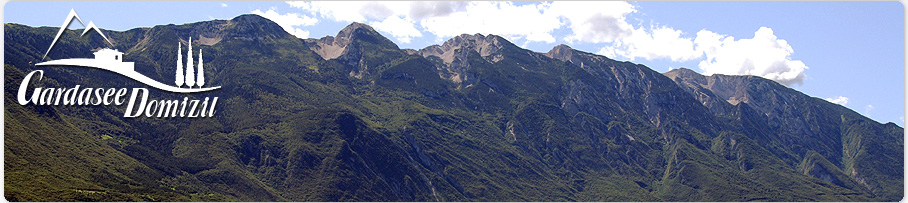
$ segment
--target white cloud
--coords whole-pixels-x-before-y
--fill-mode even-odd
[[[390,17],[381,22],[377,22],[373,24],[374,28],[378,30],[390,33],[396,38],[403,43],[410,43],[410,39],[414,37],[420,37],[422,36],[421,32],[414,27],[414,24],[402,18],[396,16],[394,17]]]
[[[625,19],[628,14],[636,12],[636,8],[632,5],[626,2],[614,1],[592,2],[558,1],[552,3],[550,9],[545,13],[550,13],[551,16],[562,17],[567,21],[563,23],[571,29],[572,33],[565,37],[565,41],[574,42],[576,41],[598,43],[603,42],[612,42],[618,39],[631,35],[634,29]]]
[[[432,33],[438,37],[443,38],[451,37],[466,33],[471,34],[477,33],[501,35],[511,40],[522,39],[530,41],[538,41],[550,43],[554,43],[556,39],[550,32],[561,26],[561,21],[556,17],[544,12],[550,4],[528,5],[515,5],[509,2],[469,2],[462,11],[452,12],[446,15],[430,17],[420,20],[420,25],[424,27],[426,31]]]
[[[682,31],[666,27],[648,29],[636,28],[627,36],[617,39],[611,45],[603,47],[598,53],[609,57],[623,57],[632,60],[636,58],[643,58],[648,60],[659,59],[669,59],[673,61],[680,62],[701,59],[699,66],[707,75],[715,74],[738,75],[754,75],[773,80],[788,86],[795,84],[801,84],[806,76],[804,72],[809,68],[802,61],[790,59],[794,50],[785,40],[779,39],[770,28],[762,27],[756,31],[753,38],[737,40],[733,37],[719,34],[706,30],[698,31],[695,38],[685,38]]]
[[[403,43],[409,43],[413,37],[422,37],[422,33],[417,28],[414,20],[408,17],[407,13],[410,12],[411,2],[371,2],[353,1],[337,2],[333,1],[329,2],[325,1],[315,2],[291,2],[286,2],[292,7],[299,8],[310,13],[312,15],[339,22],[357,22],[369,24],[379,31],[383,31],[389,33],[398,40]]]
[[[452,13],[465,11],[468,4],[468,2],[460,1],[422,1],[418,2],[414,2],[411,4],[410,13],[409,12],[410,17],[416,20],[420,20],[425,18],[432,17],[446,16]]]
[[[297,13],[293,13],[279,14],[274,7],[268,10],[263,12],[260,10],[255,10],[251,13],[267,18],[281,26],[284,30],[293,35],[299,38],[308,38],[309,32],[300,28],[296,28],[296,26],[310,26],[316,24],[318,21],[318,19],[310,17]]]
[[[573,31],[564,40],[569,42],[604,43],[604,46],[596,53],[612,58],[625,58],[631,60],[641,58],[649,60],[666,59],[677,62],[700,60],[699,67],[705,74],[756,75],[779,82],[785,85],[801,84],[806,77],[804,73],[808,68],[802,61],[790,59],[794,51],[786,40],[778,39],[770,28],[762,27],[757,30],[753,38],[736,40],[732,37],[719,34],[706,30],[702,30],[696,33],[696,37],[685,37],[683,31],[664,26],[656,27],[635,27],[627,22],[627,15],[637,12],[637,8],[625,2],[598,2],[594,4],[587,2],[554,2],[548,12],[555,16],[566,19],[564,23]]]
[[[304,9],[309,9],[309,2],[303,1],[285,1],[285,3],[286,3],[292,7],[294,7]]]
[[[849,98],[848,97],[840,96],[836,98],[826,98],[824,99],[830,102],[844,106],[849,102]]]
[[[304,39],[309,38],[310,31],[303,30],[299,28],[293,28],[293,30],[287,32],[299,38]]]
[[[738,75],[754,75],[773,80],[788,86],[795,84],[801,84],[806,77],[805,72],[808,68],[802,61],[790,59],[794,50],[785,40],[779,39],[770,28],[762,27],[756,31],[753,38],[737,40],[733,37],[719,34],[706,30],[698,31],[694,39],[684,37],[682,31],[667,27],[651,28],[650,29],[636,28],[629,34],[620,38],[599,50],[598,54],[613,58],[622,57],[631,60],[642,58],[649,60],[658,59],[669,59],[676,62],[690,61],[700,59],[699,67],[708,75],[715,74]]]
[[[432,34],[439,38],[447,38],[467,33],[497,34],[512,40],[517,39],[554,43],[556,38],[550,33],[563,24],[560,19],[545,12],[551,4],[545,3],[541,4],[515,5],[510,2],[287,2],[292,6],[309,12],[313,15],[340,22],[359,22],[368,24],[382,31],[389,33],[402,42],[407,44],[410,38],[422,36],[419,29]]]
[[[524,46],[532,42],[554,43],[560,40],[570,43],[585,43],[598,44],[603,47],[597,53],[612,58],[625,58],[631,60],[639,58],[650,60],[663,59],[679,62],[700,60],[699,67],[705,74],[754,75],[777,81],[785,85],[802,84],[808,67],[803,61],[791,59],[794,50],[786,40],[779,39],[770,28],[760,27],[751,38],[738,39],[703,29],[692,36],[684,31],[665,26],[636,26],[628,22],[629,15],[638,12],[638,8],[626,2],[614,1],[592,2],[555,1],[517,5],[511,2],[403,2],[399,1],[385,2],[369,2],[355,1],[319,2],[286,2],[292,7],[300,9],[308,15],[338,22],[359,22],[371,25],[377,30],[388,33],[402,43],[410,43],[411,39],[433,34],[439,42],[458,35],[479,33],[499,35]],[[555,30],[567,32],[562,36],[555,37]],[[300,14],[299,18],[309,18]]]
[[[869,105],[865,106],[864,113],[865,116],[869,117],[871,116],[870,112],[876,108],[872,105],[867,104]]]
[[[342,22],[359,22],[363,23],[376,22],[375,20],[381,21],[393,15],[402,15],[409,11],[411,2],[378,2],[356,1],[325,1],[303,2],[294,2],[288,1],[287,3],[292,7],[299,8],[303,10],[308,11],[313,15],[319,16],[330,20]]]
[[[225,3],[221,3],[221,5],[220,3],[221,7],[227,7],[229,6]]]
[[[706,59],[699,63],[699,67],[707,74],[750,75],[760,76],[789,86],[796,83],[801,84],[806,76],[803,72],[808,68],[801,60],[793,60],[789,57],[795,52],[786,40],[778,39],[770,28],[762,27],[754,33],[754,38],[736,40],[730,36],[719,35],[705,30],[698,33],[697,44],[699,49],[704,52]]]
[[[702,57],[702,52],[694,48],[694,41],[689,38],[685,38],[681,37],[682,31],[673,29],[668,27],[659,27],[661,28],[650,29],[650,31],[640,28],[633,30],[630,35],[616,40],[611,46],[607,46],[602,48],[598,53],[608,56],[615,57],[619,56],[633,60],[638,57],[649,60],[658,59],[669,59],[673,61],[688,61]]]

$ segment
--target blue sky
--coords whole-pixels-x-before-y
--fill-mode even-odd
[[[60,26],[71,8],[85,21],[92,21],[101,28],[121,31],[133,28],[167,24],[179,24],[216,19],[230,19],[240,14],[255,13],[276,21],[292,34],[306,38],[318,38],[336,33],[353,20],[371,25],[402,48],[417,49],[436,44],[462,33],[500,34],[518,45],[539,52],[546,52],[557,44],[567,44],[576,49],[643,64],[659,72],[665,72],[672,68],[685,67],[706,74],[752,74],[772,79],[812,96],[834,101],[881,122],[894,122],[904,127],[905,58],[904,9],[900,2],[622,2],[292,2],[272,1],[264,2],[214,1],[192,2],[36,2],[12,1],[4,6],[4,22],[40,26]],[[82,28],[77,23],[71,28]]]

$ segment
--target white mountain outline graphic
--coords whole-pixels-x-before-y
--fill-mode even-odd
[[[35,64],[37,66],[76,66],[96,68],[113,72],[132,79],[147,85],[161,90],[179,93],[188,93],[201,92],[219,89],[221,86],[202,88],[203,82],[198,85],[200,88],[196,89],[190,88],[195,84],[194,80],[191,85],[187,78],[187,88],[182,88],[178,86],[167,85],[152,79],[135,71],[133,62],[123,62],[123,53],[111,49],[105,48],[94,52],[95,58],[76,58],[53,60]],[[45,57],[54,46],[68,26],[75,19],[84,24],[73,9],[72,9],[57,34],[44,56]],[[89,30],[95,30],[112,46],[111,42],[92,21],[90,22],[81,35],[84,36]],[[189,49],[187,52],[187,77],[195,79],[195,75],[190,76],[192,66],[191,45],[191,39]],[[178,75],[181,71],[182,67],[178,67]],[[200,75],[204,74],[202,69],[200,69]],[[176,53],[180,55],[180,49]],[[201,77],[203,81],[204,76]]]
[[[85,27],[84,32],[79,36],[83,36],[90,31],[94,30],[104,38],[108,43],[108,44],[112,45],[112,43],[95,24],[91,20],[87,26],[85,24],[72,8],[68,15],[63,24],[60,28],[50,46],[42,58],[46,58],[50,50],[54,47],[56,42],[58,41],[62,34],[69,26],[72,23],[73,19],[78,20],[79,23]]]

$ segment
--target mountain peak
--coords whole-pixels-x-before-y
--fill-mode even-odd
[[[399,48],[393,42],[386,38],[376,31],[371,26],[361,23],[353,22],[340,31],[336,36],[327,36],[320,39],[307,39],[305,40],[311,49],[327,60],[338,58],[347,50],[346,48],[356,39],[361,39],[390,48],[397,49]]]
[[[481,57],[490,62],[498,62],[502,57],[489,57],[498,52],[505,47],[514,45],[502,37],[490,34],[486,35],[477,33],[475,34],[462,34],[454,37],[446,41],[441,45],[432,45],[424,48],[417,51],[417,54],[427,58],[432,57],[438,57],[441,61],[439,65],[442,71],[441,76],[463,86],[467,86],[476,82],[475,78],[472,74],[467,72],[472,67],[467,57],[473,52],[478,53]]]
[[[684,68],[677,68],[679,69],[674,69],[667,72],[663,73],[663,75],[675,81],[680,85],[697,86],[710,87],[709,79],[715,80],[715,76],[711,76],[707,77],[690,69]]]
[[[548,52],[543,55],[545,55],[549,57],[563,61],[571,61],[571,59],[573,55],[574,49],[573,49],[567,45],[563,44],[554,47]]]
[[[353,22],[339,32],[337,32],[337,36],[334,36],[334,40],[333,45],[336,46],[345,47],[349,44],[353,42],[354,38],[363,37],[376,38],[367,40],[383,44],[393,44],[395,43],[386,38],[379,33],[374,30],[371,26],[357,22]],[[394,45],[396,49],[396,44]]]
[[[234,29],[233,31],[228,33],[228,38],[235,38],[247,40],[280,38],[290,36],[287,32],[276,23],[268,19],[258,15],[252,14],[246,14],[235,17],[228,22]]]
[[[148,118],[123,123],[117,108],[90,109],[7,105],[10,125],[6,136],[8,150],[22,153],[9,159],[16,165],[6,168],[8,199],[19,201],[64,201],[142,198],[169,201],[195,200],[194,192],[206,193],[205,200],[274,201],[424,201],[601,200],[615,197],[589,190],[617,191],[623,201],[802,201],[893,201],[903,198],[903,129],[892,123],[881,125],[848,109],[756,76],[704,75],[685,68],[661,74],[641,64],[621,62],[564,45],[554,46],[547,56],[518,47],[501,36],[477,34],[456,35],[446,43],[419,50],[401,50],[370,27],[355,22],[336,36],[301,41],[260,16],[246,15],[232,19],[106,32],[120,50],[130,49],[130,60],[142,65],[136,71],[157,81],[172,81],[176,51],[181,39],[206,45],[206,40],[223,38],[225,42],[205,47],[205,73],[225,88],[197,97],[222,97],[218,119],[194,120]],[[46,48],[40,41],[50,38],[58,28],[5,25],[6,51],[7,85],[24,79]],[[89,87],[134,86],[128,77],[109,77],[110,73],[80,68],[56,73],[48,85],[63,87],[82,85]],[[95,36],[90,39],[66,38],[54,59],[91,56],[91,49],[106,43]],[[109,188],[87,195],[64,184],[33,184],[33,182],[77,181],[89,188]],[[308,50],[326,50],[337,45],[337,58],[325,61]],[[511,195],[475,190],[493,184],[498,191],[528,191]],[[118,175],[100,179],[70,168],[90,168],[93,173]],[[176,126],[215,126],[191,131],[175,131]],[[40,176],[28,175],[29,168],[45,167]],[[59,195],[42,195],[41,191],[65,191]],[[312,190],[336,195],[305,195]],[[163,99],[185,97],[163,93]],[[7,88],[7,101],[16,96]],[[281,38],[263,38],[277,33]]]
[[[463,49],[464,51],[469,50],[473,50],[479,53],[483,58],[496,52],[505,46],[507,40],[501,40],[501,37],[492,34],[486,35],[477,33],[472,35],[468,34],[461,34],[446,41],[441,45],[433,45],[419,50],[419,53],[425,57],[432,56],[436,56],[442,59],[445,64],[451,64],[455,59],[455,51]],[[461,52],[462,57],[465,57],[467,52]]]
[[[701,78],[705,77],[705,76],[694,71],[686,68],[680,68],[676,69],[673,69],[663,74],[666,76],[672,79],[679,78]]]
[[[556,46],[549,52],[556,51],[570,51],[574,49],[565,44],[560,44]]]
[[[268,19],[256,14],[244,14],[233,18],[229,21],[236,22],[253,22],[264,23],[271,20],[268,20]]]
[[[488,52],[482,52],[483,48],[493,48],[489,46],[494,46],[494,48],[501,48],[501,44],[499,40],[500,37],[491,34],[487,35],[483,35],[478,33],[472,35],[468,34],[462,34],[451,39],[443,43],[442,47],[447,48],[473,47],[478,49],[477,52],[480,52],[481,55],[486,56],[492,54]]]
[[[357,22],[353,22],[340,31],[340,33],[349,33],[361,28],[367,29],[369,31],[375,32],[375,31],[371,26],[361,23]]]

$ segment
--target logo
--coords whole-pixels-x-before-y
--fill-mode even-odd
[[[126,112],[123,117],[210,117],[214,115],[218,97],[206,97],[202,100],[190,100],[187,96],[180,100],[149,100],[148,90],[144,88],[132,88],[128,101],[124,100],[129,88],[80,88],[80,84],[68,89],[60,88],[34,88],[30,98],[26,97],[29,84],[34,75],[38,74],[38,80],[43,79],[43,70],[34,70],[24,78],[18,91],[17,100],[20,105],[112,105],[120,105],[127,102]],[[175,86],[165,84],[150,78],[136,71],[134,62],[124,62],[124,54],[116,49],[104,48],[99,49],[93,53],[94,58],[70,58],[53,60],[35,64],[37,66],[87,67],[113,72],[149,86],[160,90],[177,93],[193,93],[204,92],[219,89],[221,86],[211,87],[205,87],[204,61],[201,48],[198,52],[198,64],[194,67],[193,59],[192,40],[190,36],[186,53],[187,57],[184,69],[182,54],[182,43],[178,43],[176,54],[176,71]],[[114,45],[91,20],[87,26],[73,9],[69,14],[42,58],[47,58],[47,54],[51,51],[72,22],[76,20],[85,27],[80,37],[84,36],[91,31],[96,31],[110,46]]]

